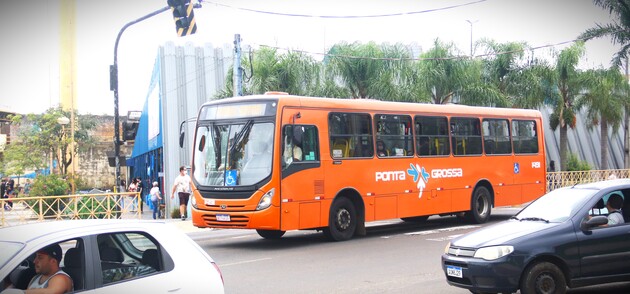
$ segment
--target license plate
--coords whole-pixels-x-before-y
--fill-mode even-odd
[[[446,271],[447,269],[447,275],[449,276],[461,278],[463,277],[462,273],[462,269],[461,267],[451,266],[447,266]]]
[[[224,214],[218,214],[216,217],[217,221],[230,221],[230,215]]]

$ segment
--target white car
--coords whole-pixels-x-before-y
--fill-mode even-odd
[[[61,246],[63,253],[61,268],[73,278],[75,292],[88,293],[224,293],[224,285],[221,273],[215,262],[188,236],[170,224],[162,222],[135,220],[72,220],[68,221],[44,222],[8,227],[0,229],[0,290],[9,282],[16,288],[24,290],[35,273],[33,262],[36,251],[48,245],[57,243]]]

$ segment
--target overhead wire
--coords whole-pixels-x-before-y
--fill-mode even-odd
[[[443,60],[449,60],[466,59],[487,57],[520,52],[529,51],[533,51],[546,48],[559,46],[572,43],[585,40],[581,38],[576,38],[576,39],[550,44],[531,47],[522,49],[496,52],[472,55],[464,55],[444,57],[430,57],[426,58],[420,57],[415,58],[413,57],[370,57],[349,55],[331,54],[330,53],[314,52],[297,49],[292,49],[262,44],[254,44],[261,47],[265,47],[273,49],[296,52],[327,57],[333,57],[351,59],[379,60],[386,61],[420,61]]]
[[[394,13],[366,15],[315,15],[307,14],[289,13],[285,13],[270,11],[247,8],[233,6],[231,5],[210,1],[200,0],[200,2],[206,3],[229,8],[250,12],[264,14],[279,16],[294,17],[316,18],[331,19],[348,19],[371,18],[393,17],[398,16],[413,15],[433,12],[452,9],[477,4],[488,0],[478,0],[460,4],[430,9],[415,11],[398,12]]]

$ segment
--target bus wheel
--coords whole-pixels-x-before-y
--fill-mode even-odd
[[[421,223],[427,221],[427,218],[428,220],[429,216],[419,216],[417,217],[405,217],[400,219],[404,221],[404,222]]]
[[[357,226],[357,216],[354,204],[348,198],[342,197],[333,202],[330,212],[328,227],[323,230],[324,233],[327,238],[333,241],[343,241],[351,239],[353,236]]]
[[[490,198],[491,200],[491,195],[489,191],[486,187],[480,186],[475,189],[471,201],[471,211],[466,212],[465,216],[467,220],[473,223],[485,223],[489,219],[491,212],[491,205]]]
[[[277,230],[264,230],[256,229],[257,233],[262,237],[266,239],[278,239],[282,237],[285,233],[285,231]]]

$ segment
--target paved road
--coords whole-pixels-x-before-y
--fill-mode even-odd
[[[215,260],[221,269],[224,277],[226,293],[447,293],[470,293],[466,290],[453,287],[447,284],[440,265],[440,257],[449,239],[480,227],[461,223],[452,217],[432,217],[424,224],[412,224],[396,221],[372,223],[366,236],[343,242],[328,242],[320,232],[310,231],[289,232],[280,240],[264,240],[251,230],[231,230],[199,231],[189,233]],[[569,293],[630,293],[630,283],[617,284],[569,291]],[[494,209],[491,223],[509,218],[519,209]]]

